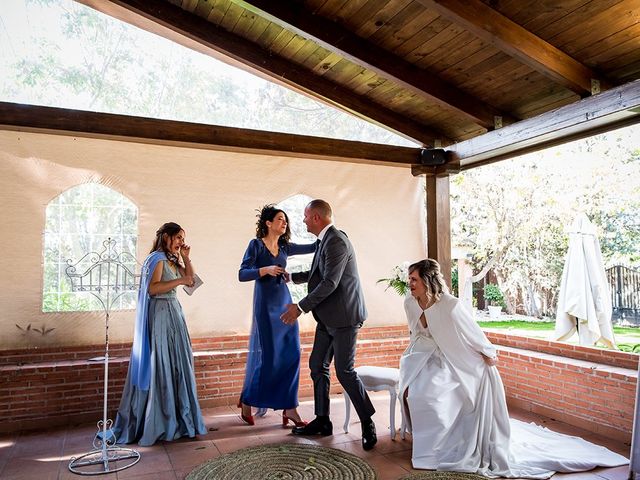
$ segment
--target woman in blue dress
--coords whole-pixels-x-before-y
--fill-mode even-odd
[[[243,388],[238,406],[242,409],[241,418],[250,425],[254,424],[251,408],[283,410],[283,426],[287,426],[290,420],[297,426],[305,426],[297,411],[300,362],[300,341],[297,321],[294,325],[285,325],[280,318],[286,305],[293,302],[286,282],[288,278],[285,270],[288,256],[313,253],[317,244],[301,245],[290,243],[290,231],[288,217],[285,212],[271,205],[266,205],[260,212],[256,230],[256,238],[251,240],[245,252],[239,272],[239,281],[255,281],[253,301],[253,320]]]
[[[156,233],[156,238],[150,253],[143,264],[136,315],[136,322],[130,363],[123,393],[113,430],[117,444],[137,442],[142,446],[149,446],[160,440],[170,441],[185,436],[191,437],[207,434],[197,397],[192,349],[183,311],[176,295],[176,288],[181,285],[192,285],[194,272],[190,257],[190,246],[185,243],[185,232],[178,224],[171,222],[163,224]]]

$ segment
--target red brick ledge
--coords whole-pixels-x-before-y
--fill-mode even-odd
[[[547,353],[563,357],[594,362],[596,363],[637,370],[639,366],[640,355],[634,353],[591,347],[582,346],[553,341],[538,339],[495,331],[485,330],[488,337],[491,342],[497,345],[519,348],[543,353]]]
[[[594,348],[532,338],[489,330],[485,330],[489,339],[495,344],[540,352],[630,369],[638,369],[640,355],[633,353]],[[82,346],[40,347],[6,350],[0,351],[0,365],[17,365],[57,361],[76,360],[84,360],[104,354],[104,345]],[[204,351],[238,349],[246,349],[249,336],[242,334],[230,334],[226,335],[191,339],[194,351]],[[408,330],[406,324],[381,327],[364,327],[359,334],[359,340],[389,338],[408,339]],[[110,344],[110,353],[111,357],[129,356],[132,343]],[[314,331],[302,331],[301,336],[301,344],[309,344],[313,342]]]
[[[91,362],[85,360],[62,360],[47,362],[0,366],[0,432],[56,426],[92,419],[96,421],[102,416],[104,362]],[[247,352],[246,348],[223,350],[198,350],[193,353],[198,396],[202,406],[227,405],[235,404],[243,385]],[[400,356],[407,343],[406,338],[359,339],[357,358],[358,365],[398,365]],[[129,356],[110,357],[109,368],[109,388],[108,409],[112,418],[117,408],[128,368]],[[307,366],[312,344],[302,344],[302,355],[299,396],[308,396],[312,394],[312,384]],[[334,375],[332,375],[332,392],[337,394],[341,391]]]
[[[630,438],[633,415],[638,355],[570,345],[493,332],[488,332],[489,338],[497,345],[500,352],[499,368],[502,375],[510,404],[614,438]],[[102,410],[103,363],[86,361],[103,353],[101,346],[16,350],[5,356],[15,361],[0,365],[0,431],[39,428],[100,418]],[[198,395],[203,406],[234,404],[242,387],[246,358],[247,334],[193,339]],[[398,366],[400,357],[408,343],[407,326],[363,328],[359,337],[356,365]],[[113,412],[117,408],[128,366],[130,344],[120,344],[111,349],[109,411]],[[314,332],[301,332],[302,356],[299,396],[303,397],[313,394],[307,365]],[[334,377],[331,392],[336,393],[341,390]]]
[[[99,345],[43,347],[36,347],[17,349],[0,350],[0,365],[21,365],[48,362],[76,360],[83,360],[104,355],[104,344]],[[192,346],[194,351],[211,351],[235,349],[246,349],[249,341],[249,335],[243,334],[228,334],[216,336],[197,338],[192,338]],[[405,324],[401,326],[371,327],[364,327],[359,334],[359,340],[370,339],[408,337],[408,329]],[[110,343],[110,357],[130,356],[131,343]],[[301,344],[313,343],[314,331],[302,331],[301,336]]]
[[[539,414],[612,438],[621,439],[630,443],[634,414],[637,371],[590,361],[575,359],[517,348],[500,346],[498,367],[501,374],[509,404]]]

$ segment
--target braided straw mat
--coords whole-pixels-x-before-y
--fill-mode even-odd
[[[359,457],[336,449],[304,444],[272,444],[242,449],[213,459],[197,467],[187,476],[185,480],[294,480],[323,479],[340,480],[344,479],[355,480],[374,480],[378,478],[372,467]]]

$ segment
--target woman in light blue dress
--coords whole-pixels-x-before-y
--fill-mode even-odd
[[[170,441],[185,436],[191,437],[207,434],[197,397],[191,344],[182,308],[176,296],[176,288],[181,285],[192,285],[194,272],[190,257],[190,246],[185,243],[185,232],[178,224],[171,222],[163,225],[156,233],[156,239],[150,254],[144,262],[138,299],[134,340],[126,382],[113,430],[117,443],[137,443],[142,446],[149,446],[160,440]]]
[[[253,301],[253,320],[243,388],[238,406],[242,408],[240,417],[250,425],[254,424],[251,408],[283,410],[282,423],[285,427],[291,422],[297,426],[305,426],[297,411],[300,362],[300,342],[297,322],[293,325],[285,325],[280,318],[287,304],[293,303],[284,277],[288,256],[313,253],[317,244],[300,245],[289,242],[290,234],[289,220],[285,212],[271,205],[266,205],[260,212],[256,230],[256,237],[249,242],[239,270],[239,281],[255,281]]]

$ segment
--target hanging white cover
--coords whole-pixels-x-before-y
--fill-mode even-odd
[[[616,348],[611,319],[612,312],[611,297],[602,259],[600,246],[595,227],[583,212],[578,216],[569,230],[569,246],[562,277],[558,301],[555,330],[555,340],[562,341],[568,339],[578,330],[580,345],[592,346],[599,342],[610,348]]]

